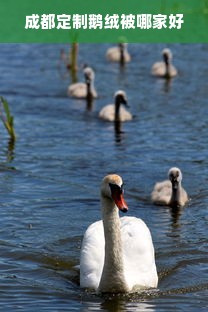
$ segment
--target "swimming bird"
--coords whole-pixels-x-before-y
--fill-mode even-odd
[[[153,64],[151,72],[152,72],[152,75],[164,78],[170,78],[174,77],[178,74],[177,70],[172,63],[172,54],[171,50],[166,48],[162,51],[163,61],[161,62],[157,62],[154,64]]]
[[[94,80],[95,76],[94,72],[92,68],[87,66],[87,67],[84,68],[83,72],[85,79],[85,83],[83,82],[79,82],[71,84],[68,88],[67,92],[68,96],[74,97],[77,98],[86,98],[88,97],[95,98],[97,97],[97,93],[94,86]]]
[[[131,57],[127,49],[127,43],[119,43],[118,46],[109,48],[106,53],[106,57],[108,61],[115,62],[120,62],[120,64],[122,64],[127,63],[131,61]]]
[[[147,226],[141,219],[134,217],[125,217],[119,218],[119,210],[125,213],[129,209],[124,198],[123,182],[121,177],[115,174],[110,174],[105,177],[101,184],[101,198],[102,220],[92,223],[85,232],[81,247],[80,268],[80,287],[87,288],[103,293],[107,292],[114,293],[124,293],[137,291],[146,288],[152,288],[157,287],[158,279],[155,262],[154,249],[150,232]]]
[[[103,107],[99,113],[99,118],[103,119],[107,121],[121,121],[121,122],[133,120],[131,119],[133,118],[131,113],[125,109],[126,108],[120,105],[123,104],[127,106],[128,106],[126,93],[124,91],[120,90],[119,90],[115,93],[114,97],[115,103],[113,104],[109,104]]]
[[[174,167],[169,170],[168,174],[169,180],[166,180],[161,182],[157,182],[155,185],[151,194],[151,198],[153,202],[154,203],[158,205],[166,205],[175,208],[179,207],[183,207],[188,201],[188,196],[181,184],[182,178],[182,174],[180,169],[176,167]]]

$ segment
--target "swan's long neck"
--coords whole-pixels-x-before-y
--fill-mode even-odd
[[[170,75],[171,61],[170,59],[167,55],[165,58],[164,56],[165,68],[165,72],[164,76],[165,78],[169,78],[172,76]]]
[[[125,61],[124,59],[125,47],[122,45],[120,45],[120,64],[123,65],[124,65]]]
[[[166,67],[165,74],[165,76],[164,74],[165,78],[170,78],[170,64],[168,63],[169,64],[165,64],[165,69]]]
[[[121,103],[120,102],[118,99],[115,99],[115,121],[120,121],[120,113],[119,115],[120,107]]]
[[[171,197],[170,204],[172,207],[176,208],[180,206],[181,188],[181,182],[179,182],[177,186],[178,187],[174,187],[174,184],[172,184],[172,193]]]
[[[90,99],[93,98],[93,93],[95,92],[94,83],[94,78],[92,77],[88,78],[86,78],[87,95],[88,100],[90,97]]]
[[[124,269],[122,252],[122,248],[120,226],[120,221],[118,212],[118,208],[117,208],[112,200],[107,198],[102,198],[101,202],[102,206],[103,216],[103,221],[105,241],[105,254],[104,265],[102,274],[99,286],[99,292],[125,292],[128,290],[127,286],[125,282],[124,273]]]
[[[93,82],[92,81],[88,81],[86,82],[87,90],[87,98],[92,96],[93,84]]]
[[[87,109],[90,110],[92,105],[93,97],[93,93],[92,89],[91,82],[88,82],[86,83],[87,87],[87,93],[86,97],[87,103]]]

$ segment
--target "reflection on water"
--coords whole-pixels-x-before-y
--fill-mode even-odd
[[[122,135],[124,132],[122,130],[122,122],[118,121],[120,120],[115,120],[114,123],[115,139],[116,142],[119,143],[120,143],[122,139]]]
[[[92,93],[88,93],[86,100],[86,108],[88,112],[89,110],[89,112],[93,110],[94,103],[94,99],[92,95],[90,94]]]
[[[170,213],[172,217],[172,226],[177,227],[179,226],[179,219],[183,211],[183,208],[177,207],[173,208],[170,208]]]
[[[167,93],[170,92],[172,81],[174,79],[168,78],[166,79],[164,79],[163,90],[166,94]]]
[[[176,45],[172,45],[176,62],[181,74],[173,80],[154,79],[149,72],[156,56],[162,49],[163,45],[147,45],[133,44],[129,46],[133,61],[121,68],[119,64],[107,63],[104,52],[109,45],[95,45],[92,50],[89,45],[79,45],[79,64],[89,63],[96,71],[96,87],[99,93],[99,99],[77,100],[66,97],[66,90],[72,79],[64,63],[60,58],[60,51],[70,49],[67,45],[0,45],[1,95],[8,99],[14,119],[17,138],[15,145],[9,141],[5,131],[1,132],[0,166],[0,192],[1,196],[0,207],[1,230],[0,243],[1,265],[0,284],[1,298],[0,309],[31,311],[41,310],[50,311],[190,311],[207,311],[207,249],[208,245],[207,232],[207,208],[208,202],[207,181],[208,171],[207,161],[208,157],[207,148],[208,143],[207,128],[207,70],[206,65],[208,45]],[[129,209],[128,214],[144,219],[152,234],[156,255],[156,262],[159,275],[159,286],[156,291],[126,296],[102,296],[85,292],[79,288],[79,258],[82,236],[88,225],[100,219],[99,186],[102,177],[109,172],[116,172],[123,177]],[[150,195],[154,182],[163,178],[162,173],[172,166],[177,166],[182,169],[184,186],[192,200],[182,210],[173,210],[166,207],[155,207],[150,201]],[[103,123],[98,117],[98,112],[106,103],[111,101],[114,93],[121,88],[127,92],[132,114],[137,117],[126,123]],[[77,80],[82,80],[82,71],[77,71]]]
[[[102,303],[101,305],[101,309],[104,309],[102,310],[111,312],[115,311],[117,312],[122,311],[133,311],[131,312],[138,311],[143,311],[147,309],[147,310],[151,312],[155,311],[152,305],[152,304],[145,303],[141,301],[142,302],[126,302],[126,300],[112,299],[114,300],[108,300]]]
[[[15,145],[15,141],[11,139],[9,139],[8,142],[8,147],[7,158],[7,162],[12,162],[13,158],[14,160],[15,153],[14,155]]]
[[[95,299],[92,305],[92,299],[88,298],[83,298],[83,306],[81,309],[82,312],[89,311],[97,311],[101,310],[102,311],[114,312],[133,311],[131,312],[138,311],[143,311],[147,310],[152,312],[155,311],[154,306],[154,304],[148,303],[148,302],[147,298],[152,295],[145,293],[138,295],[132,295],[134,294],[128,295],[106,295],[100,296],[102,295],[97,295]]]

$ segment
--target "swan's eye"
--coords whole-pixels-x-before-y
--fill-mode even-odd
[[[116,192],[119,193],[123,193],[123,185],[120,187],[119,185],[111,183],[109,183],[110,188],[112,193]]]

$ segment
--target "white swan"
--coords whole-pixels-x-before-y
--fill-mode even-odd
[[[174,77],[178,74],[177,69],[173,66],[171,62],[172,60],[172,54],[170,50],[170,49],[165,48],[162,52],[163,60],[163,62],[157,62],[154,64],[153,64],[151,72],[152,72],[152,75],[165,78],[170,78]]]
[[[83,288],[89,288],[101,292],[134,292],[146,288],[157,287],[158,279],[155,262],[154,249],[150,232],[145,223],[140,219],[133,217],[127,217],[119,218],[119,213],[118,209],[125,213],[128,209],[127,205],[123,197],[123,183],[121,177],[114,174],[106,176],[103,180],[101,186],[101,194],[102,220],[96,222],[90,225],[85,233],[82,243],[80,263],[80,286]]]
[[[169,180],[164,180],[166,181],[156,183],[152,192],[151,196],[152,202],[158,205],[165,205],[170,206],[174,208],[178,207],[182,207],[186,204],[188,200],[188,196],[181,184],[182,178],[182,174],[180,169],[178,168],[174,167],[169,170],[168,174]]]
[[[94,72],[91,67],[85,67],[83,71],[85,79],[85,83],[81,82],[74,83],[69,86],[67,90],[68,97],[69,96],[77,98],[86,98],[88,97],[95,98],[97,97],[97,93],[94,86],[94,80],[95,76]]]
[[[121,104],[128,105],[127,102],[127,97],[125,92],[121,90],[117,91],[114,96],[115,104],[109,104],[103,107],[99,113],[99,118],[109,121],[120,121],[124,122],[125,121],[129,121],[133,118],[131,113],[124,108]]]
[[[131,57],[127,49],[127,44],[125,43],[121,43],[117,45],[119,46],[109,48],[106,53],[106,57],[108,61],[115,62],[120,62],[122,64],[127,63],[131,61]]]

